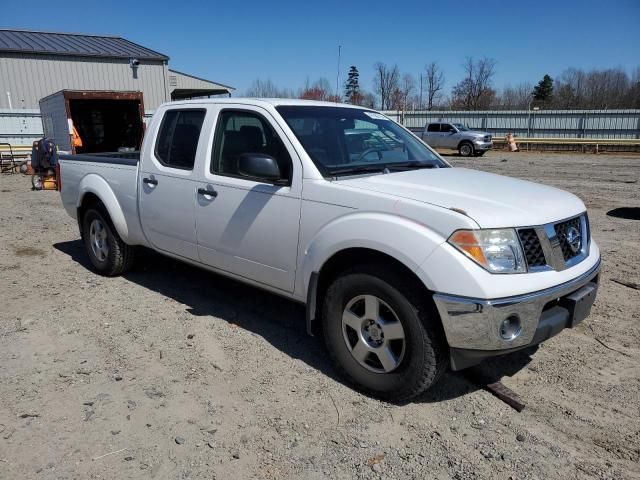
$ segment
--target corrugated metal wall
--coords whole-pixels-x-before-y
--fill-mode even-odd
[[[39,107],[38,102],[42,98],[63,89],[143,91],[145,109],[154,110],[162,103],[169,100],[167,65],[160,61],[141,61],[134,79],[134,72],[127,59],[91,58],[3,53],[0,57],[0,109],[9,109],[8,91],[14,109],[33,109]]]
[[[640,110],[549,110],[533,111],[434,111],[410,112],[388,111],[384,113],[408,128],[418,131],[423,129],[427,123],[441,121],[465,124],[471,128],[486,131],[500,137],[512,132],[520,137],[547,138],[607,138],[640,139]]]
[[[640,139],[640,110],[608,110],[606,111],[551,111],[537,112],[535,119],[533,112],[520,111],[476,112],[443,111],[419,112],[384,112],[389,116],[411,129],[418,131],[424,128],[426,123],[440,120],[466,124],[472,128],[485,130],[495,135],[505,135],[510,132],[522,137],[569,138],[615,138]],[[27,145],[43,135],[40,110],[14,110],[0,109],[0,142],[6,142],[18,145]],[[153,110],[145,109],[145,118],[151,118]]]
[[[205,90],[215,88],[225,88],[225,87],[214,82],[208,81],[189,75],[169,69],[168,74],[170,91],[177,89],[201,89]]]
[[[42,137],[43,133],[40,110],[38,109],[11,110],[5,109],[0,109],[0,142],[9,143],[13,145],[30,145],[36,139]]]

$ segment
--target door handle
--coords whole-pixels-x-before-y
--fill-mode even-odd
[[[156,179],[148,178],[144,177],[146,178],[143,178],[143,183],[151,185],[155,185],[154,186],[158,184],[158,182]]]
[[[217,197],[218,193],[217,191],[203,188],[198,188],[197,190],[197,194],[205,196],[204,195],[208,196]]]

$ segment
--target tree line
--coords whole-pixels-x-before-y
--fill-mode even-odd
[[[514,86],[508,85],[501,89],[496,88],[494,83],[497,63],[494,59],[484,57],[479,59],[468,57],[463,65],[464,75],[449,91],[445,91],[445,73],[437,62],[428,63],[418,75],[401,72],[398,66],[378,62],[373,65],[374,76],[371,91],[361,88],[357,66],[351,66],[346,80],[338,92],[325,77],[312,82],[307,79],[304,86],[296,90],[279,88],[269,80],[256,79],[244,94],[251,97],[297,98],[349,103],[384,110],[511,110],[538,108],[547,109],[609,109],[640,108],[640,66],[630,74],[621,68],[595,69],[587,71],[576,68],[568,68],[555,77],[546,74],[535,84],[526,81]]]

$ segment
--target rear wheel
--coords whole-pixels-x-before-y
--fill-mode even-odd
[[[474,148],[472,143],[470,142],[462,142],[459,147],[459,152],[461,156],[465,157],[469,157],[473,155],[474,153]]]
[[[131,268],[134,260],[134,247],[123,242],[114,227],[105,209],[100,206],[89,208],[85,213],[83,221],[83,238],[88,255],[96,271],[104,276],[114,276],[122,274]]]
[[[336,279],[328,288],[323,307],[324,336],[330,356],[343,376],[363,391],[384,400],[405,401],[417,396],[436,383],[448,365],[445,346],[436,315],[419,296],[411,285],[399,275],[379,267],[363,267],[346,273]]]

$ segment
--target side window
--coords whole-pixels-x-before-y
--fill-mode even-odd
[[[292,161],[281,139],[268,121],[261,116],[252,112],[227,110],[220,113],[216,130],[210,171],[214,174],[236,177],[243,177],[238,172],[239,157],[243,154],[253,153],[258,154],[265,154],[275,158],[278,164],[282,180],[291,180]]]
[[[189,170],[193,169],[199,137],[206,111],[204,110],[187,109],[183,110],[170,110],[165,113],[158,136],[156,145],[155,154],[160,163],[166,166],[174,168]]]
[[[440,130],[440,125],[436,123],[431,123],[433,124],[429,124],[427,130],[429,132],[439,132]]]
[[[448,133],[453,132],[455,131],[453,127],[449,124],[442,124],[441,127],[441,132]]]

